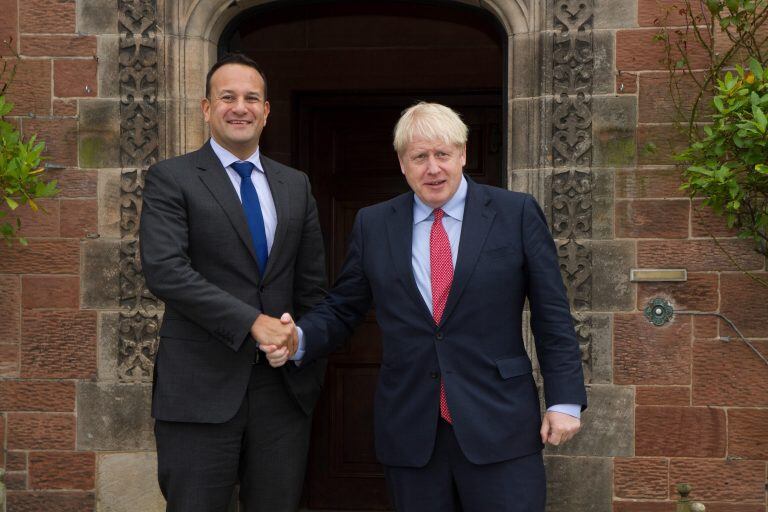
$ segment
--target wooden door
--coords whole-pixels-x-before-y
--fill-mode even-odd
[[[306,94],[295,97],[296,126],[293,155],[299,155],[297,166],[309,174],[317,202],[326,245],[329,279],[332,284],[342,265],[355,214],[362,207],[386,200],[409,190],[392,147],[392,131],[401,111],[419,100],[436,101],[450,106],[460,113],[470,129],[465,173],[480,183],[502,185],[504,152],[501,91],[472,94],[427,94],[416,97],[412,94]],[[309,507],[313,509],[366,510],[388,510],[391,506],[381,467],[375,457],[373,427],[373,399],[381,356],[381,338],[374,311],[370,311],[364,322],[339,350],[330,357],[324,391],[315,411],[306,489]]]

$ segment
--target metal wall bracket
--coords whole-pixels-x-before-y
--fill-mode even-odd
[[[651,300],[644,310],[644,313],[648,320],[656,326],[661,326],[667,323],[672,319],[674,312],[672,305],[665,299],[658,297]]]

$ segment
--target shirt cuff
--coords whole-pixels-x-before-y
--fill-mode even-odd
[[[547,412],[557,412],[566,414],[576,418],[580,420],[581,406],[576,404],[558,404],[552,406],[547,409]]]
[[[305,347],[304,334],[302,328],[297,326],[298,340],[298,347],[296,353],[289,359],[296,363],[300,363],[304,356],[305,352]]]

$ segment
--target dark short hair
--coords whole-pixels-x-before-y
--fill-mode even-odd
[[[246,66],[255,69],[260,75],[264,83],[264,101],[267,97],[267,79],[264,72],[255,60],[242,53],[228,53],[219,59],[211,68],[206,76],[205,97],[210,99],[210,87],[212,75],[220,68],[225,65],[236,64]]]

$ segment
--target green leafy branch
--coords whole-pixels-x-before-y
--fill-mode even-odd
[[[9,213],[27,204],[33,211],[44,210],[35,200],[54,196],[59,192],[56,180],[46,182],[43,178],[44,170],[42,152],[45,146],[43,142],[37,141],[34,135],[25,140],[17,128],[5,119],[13,109],[13,104],[7,100],[7,91],[16,73],[19,57],[8,40],[5,45],[13,52],[14,59],[11,64],[7,58],[1,57],[0,76],[0,196],[3,204],[0,204],[0,237],[10,244],[16,237],[21,244],[27,245],[27,239],[17,236],[22,224],[20,218],[16,217],[15,222],[8,220]]]

